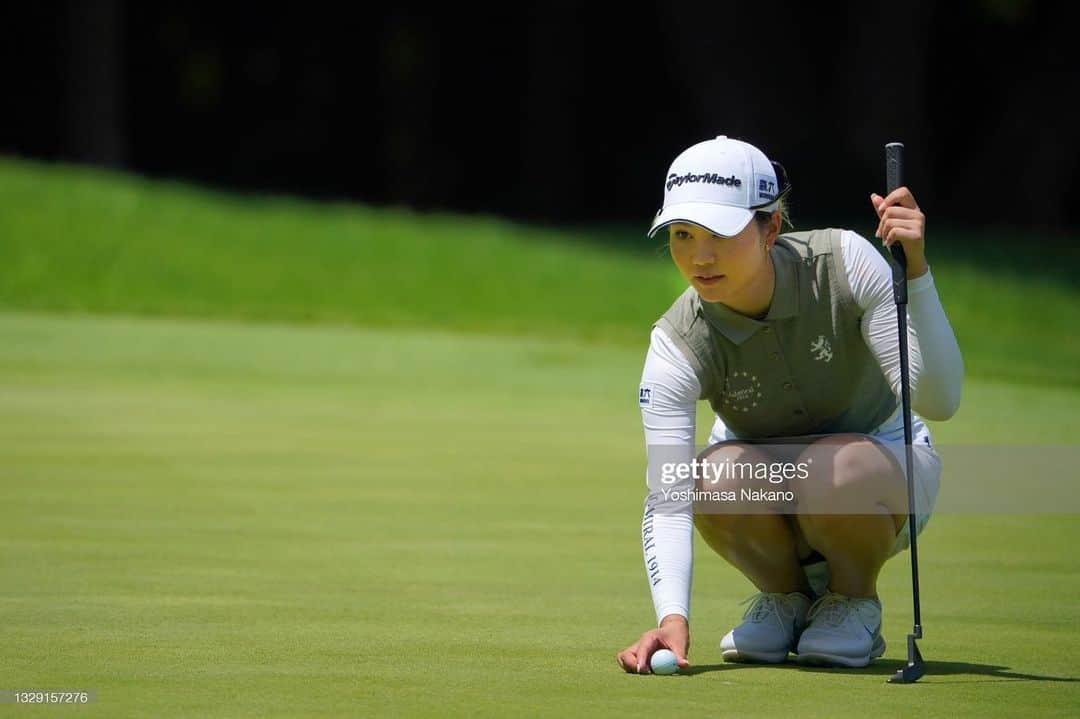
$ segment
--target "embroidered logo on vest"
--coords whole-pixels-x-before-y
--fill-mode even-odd
[[[824,335],[820,335],[817,339],[811,343],[810,350],[814,355],[814,359],[820,361],[829,362],[833,357],[833,353],[830,344]]]
[[[760,390],[761,385],[756,375],[752,375],[745,371],[733,373],[726,382],[722,399],[722,403],[730,407],[735,411],[748,412],[757,406],[759,401],[763,396]]]

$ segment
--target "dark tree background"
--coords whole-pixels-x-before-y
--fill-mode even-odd
[[[1021,0],[909,1],[901,6],[867,3],[647,2],[613,6],[559,1],[515,4],[247,4],[85,2],[7,4],[0,12],[3,29],[4,104],[0,119],[0,152],[122,168],[153,176],[182,177],[238,190],[267,190],[429,209],[488,212],[544,223],[647,222],[660,202],[663,174],[683,147],[721,133],[748,139],[785,164],[793,178],[796,217],[834,223],[867,213],[867,193],[882,186],[882,145],[898,138],[908,145],[908,180],[933,221],[973,227],[1016,226],[1039,230],[1068,230],[1080,182],[1071,98],[1078,81],[1071,43],[1080,19],[1076,4]]]

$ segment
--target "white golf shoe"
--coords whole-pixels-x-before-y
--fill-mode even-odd
[[[747,600],[752,602],[744,615],[742,623],[727,633],[721,641],[720,648],[725,662],[778,663],[785,661],[806,624],[807,613],[810,607],[810,599],[801,593],[760,593]]]
[[[808,614],[809,625],[802,634],[797,646],[797,660],[800,664],[854,667],[867,666],[871,660],[881,656],[885,650],[885,642],[880,633],[881,621],[881,604],[877,599],[853,598],[833,593],[827,593],[815,602]]]

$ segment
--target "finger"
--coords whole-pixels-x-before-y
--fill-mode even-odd
[[[878,236],[884,239],[892,229],[899,228],[914,230],[922,232],[925,226],[925,220],[920,214],[919,216],[908,218],[887,217],[881,221]]]
[[[913,195],[908,187],[902,186],[897,188],[885,196],[883,203],[884,207],[883,209],[894,205],[898,205],[913,209],[918,209],[918,206]]]
[[[925,223],[925,217],[922,212],[916,209],[911,209],[893,206],[884,211],[877,228],[875,231],[875,237],[883,237],[887,232],[890,222],[901,221],[914,221],[920,223]]]
[[[883,223],[880,236],[883,244],[891,244],[890,239],[894,242],[897,238],[896,232],[900,232],[906,240],[921,236],[921,226],[917,221],[909,220],[890,220]]]
[[[637,659],[631,647],[621,652],[617,656],[617,660],[620,666],[627,672],[634,673],[636,670]]]
[[[881,205],[883,198],[876,193],[871,193],[870,198],[872,205],[876,212],[880,219],[880,217],[884,209]]]
[[[925,224],[922,217],[915,217],[913,218],[887,218],[882,221],[881,226],[884,235],[887,235],[889,230],[896,228],[915,229],[923,229]]]
[[[895,205],[885,209],[882,214],[883,219],[893,218],[904,219],[911,219],[923,217],[923,213],[918,208],[911,208]]]
[[[885,248],[890,248],[898,243],[902,246],[912,249],[917,249],[920,245],[911,243],[917,241],[917,236],[899,231],[894,231],[894,233],[883,242]]]
[[[653,634],[641,639],[635,646],[635,652],[637,657],[638,673],[651,673],[651,668],[649,665],[649,660],[653,653],[661,646],[662,642],[658,635]]]
[[[675,653],[678,667],[681,668],[688,668],[690,665],[686,656],[686,649],[681,647],[674,647],[670,649]]]
[[[886,247],[893,245],[897,242],[908,241],[918,241],[922,239],[922,229],[916,226],[894,225],[887,231],[884,243]]]
[[[639,674],[643,673],[643,664],[644,656],[642,652],[641,640],[633,645],[633,647],[629,650],[632,655],[633,659],[631,671]]]

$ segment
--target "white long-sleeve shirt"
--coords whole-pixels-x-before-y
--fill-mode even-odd
[[[930,272],[908,282],[908,323],[910,381],[914,434],[928,433],[922,419],[945,420],[952,416],[959,406],[963,372],[963,365],[959,347],[938,296]],[[651,389],[651,401],[641,409],[647,447],[664,446],[668,459],[690,462],[695,455],[696,405],[702,391],[693,367],[678,346],[659,328],[653,328],[640,384]],[[854,298],[863,313],[860,332],[897,398],[901,394],[900,357],[891,269],[887,260],[870,242],[850,230],[841,235],[842,260]],[[688,617],[692,576],[693,517],[691,508],[676,513],[656,513],[646,510],[642,525],[643,552],[657,620],[673,613]],[[869,433],[889,441],[903,440],[903,412],[899,408],[887,421]],[[734,439],[718,416],[710,440]]]

